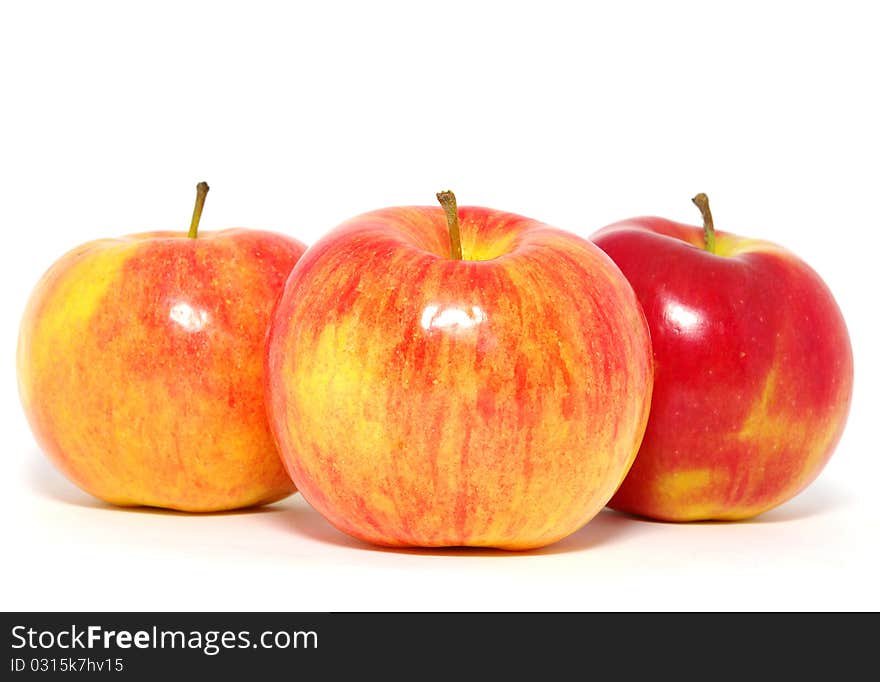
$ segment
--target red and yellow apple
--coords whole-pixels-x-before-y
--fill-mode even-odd
[[[274,501],[295,490],[281,463],[267,422],[263,389],[265,338],[271,311],[292,268],[306,247],[295,240],[272,232],[238,229],[196,234],[207,185],[201,185],[190,233],[155,232],[95,241],[77,247],[54,263],[35,287],[21,322],[17,356],[19,388],[24,410],[40,447],[66,476],[88,493],[116,505],[144,505],[190,511],[224,510]]]
[[[704,227],[698,228],[658,218],[636,218],[601,229],[591,239],[612,258],[631,282],[650,325],[655,362],[655,381],[650,418],[637,460],[609,506],[656,519],[676,521],[746,519],[789,500],[814,480],[829,459],[843,431],[852,394],[853,366],[851,346],[843,317],[826,284],[806,263],[778,245],[714,230],[705,194],[694,198],[704,215]]]
[[[451,193],[440,193],[441,207],[398,207],[371,212],[344,223],[309,249],[293,270],[275,312],[269,335],[266,380],[270,421],[286,466],[302,495],[336,527],[360,539],[385,546],[490,546],[509,549],[535,548],[561,539],[585,524],[606,504],[630,466],[643,433],[649,406],[653,372],[648,327],[630,286],[610,260],[588,241],[525,217],[479,207],[456,207]]]

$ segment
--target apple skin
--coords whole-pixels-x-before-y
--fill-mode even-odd
[[[477,207],[459,207],[463,260],[450,260],[450,238],[443,210],[432,207],[396,207],[368,213],[346,222],[309,249],[291,273],[270,328],[266,379],[270,421],[288,470],[306,500],[339,529],[369,543],[395,547],[488,546],[507,549],[528,549],[550,544],[577,530],[604,507],[632,463],[647,419],[653,371],[647,325],[629,284],[609,259],[588,241],[521,216]]]
[[[703,229],[648,216],[621,222],[599,230],[591,239],[612,258],[631,282],[650,325],[655,362],[655,381],[650,418],[637,460],[609,505],[616,509],[666,521],[729,520],[749,518],[789,500],[816,478],[829,459],[844,429],[852,394],[853,368],[851,345],[842,314],[824,282],[807,264],[778,245],[716,231],[716,254],[705,251]]]
[[[70,251],[53,264],[34,289],[21,322],[17,356],[19,389],[24,410],[40,448],[68,478],[93,496],[120,506],[140,505],[203,512],[231,509],[275,501],[295,491],[280,461],[266,418],[263,391],[265,338],[271,311],[290,271],[306,247],[295,240],[272,232],[237,229],[202,233],[194,240],[181,233],[155,232],[90,242]]]

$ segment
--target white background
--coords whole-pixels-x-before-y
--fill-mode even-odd
[[[349,3],[228,3],[8,2],[0,10],[0,220],[3,241],[0,388],[4,444],[0,473],[3,557],[0,561],[0,602],[4,609],[494,610],[499,609],[880,609],[876,576],[880,570],[877,327],[880,135],[878,18],[868,2],[647,3],[542,2]],[[451,186],[463,204],[481,204],[525,214],[585,235],[614,220],[648,213],[698,223],[691,195],[709,192],[719,228],[782,243],[805,259],[827,279],[849,323],[856,363],[855,394],[848,427],[835,456],[815,484],[794,500],[750,523],[666,525],[605,513],[555,547],[529,554],[477,551],[393,552],[367,548],[331,528],[297,496],[260,511],[204,516],[110,509],[77,490],[50,467],[33,442],[18,401],[13,360],[17,325],[28,294],[41,273],[66,250],[89,239],[151,229],[186,229],[195,183],[204,178],[211,186],[202,229],[243,226],[282,230],[309,242],[347,217],[384,205],[433,203],[434,192]]]

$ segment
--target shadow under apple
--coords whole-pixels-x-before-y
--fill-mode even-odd
[[[285,509],[286,513],[273,518],[272,522],[283,525],[286,529],[309,539],[342,547],[382,553],[391,553],[432,556],[491,556],[506,557],[548,555],[586,550],[622,539],[647,530],[647,524],[641,524],[624,515],[609,509],[604,509],[588,524],[563,540],[546,547],[524,551],[511,551],[493,548],[468,547],[416,548],[399,548],[374,545],[361,541],[342,532],[325,519],[301,498]]]
[[[664,522],[640,517],[606,508],[586,525],[568,537],[550,546],[521,552],[486,548],[460,547],[438,548],[397,548],[372,545],[345,534],[327,521],[300,496],[295,503],[283,508],[286,513],[275,516],[273,522],[310,539],[342,547],[376,552],[436,556],[499,556],[509,557],[559,554],[589,550],[638,535],[654,532],[661,526],[692,525]],[[713,521],[695,522],[699,525],[758,524],[791,522],[823,515],[850,505],[851,498],[841,489],[826,482],[817,482],[807,490],[781,506],[751,519],[740,521]]]
[[[30,451],[25,469],[25,483],[33,493],[47,500],[79,507],[118,512],[165,515],[206,516],[253,514],[266,514],[278,527],[309,539],[341,547],[375,552],[446,556],[456,555],[513,557],[557,554],[589,550],[653,531],[664,523],[619,512],[606,508],[585,526],[566,538],[550,546],[522,552],[485,548],[456,547],[444,548],[394,548],[375,546],[347,535],[330,524],[299,495],[268,505],[237,510],[199,514],[147,507],[122,507],[109,504],[89,495],[64,478],[38,451]],[[729,522],[698,522],[702,524],[758,524],[791,522],[822,515],[846,506],[852,501],[843,490],[821,479],[792,500],[753,519]]]

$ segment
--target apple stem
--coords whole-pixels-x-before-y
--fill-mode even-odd
[[[197,194],[188,235],[188,237],[193,239],[197,238],[199,224],[206,197],[209,190],[208,184],[204,181],[197,184]]]
[[[715,235],[714,224],[708,198],[705,193],[698,193],[692,200],[695,205],[699,208],[703,219],[704,239],[705,250],[711,253],[715,254]]]
[[[462,260],[462,252],[459,220],[456,197],[452,191],[447,190],[435,194],[438,200],[445,212],[450,239],[451,247],[451,258],[455,260]]]

